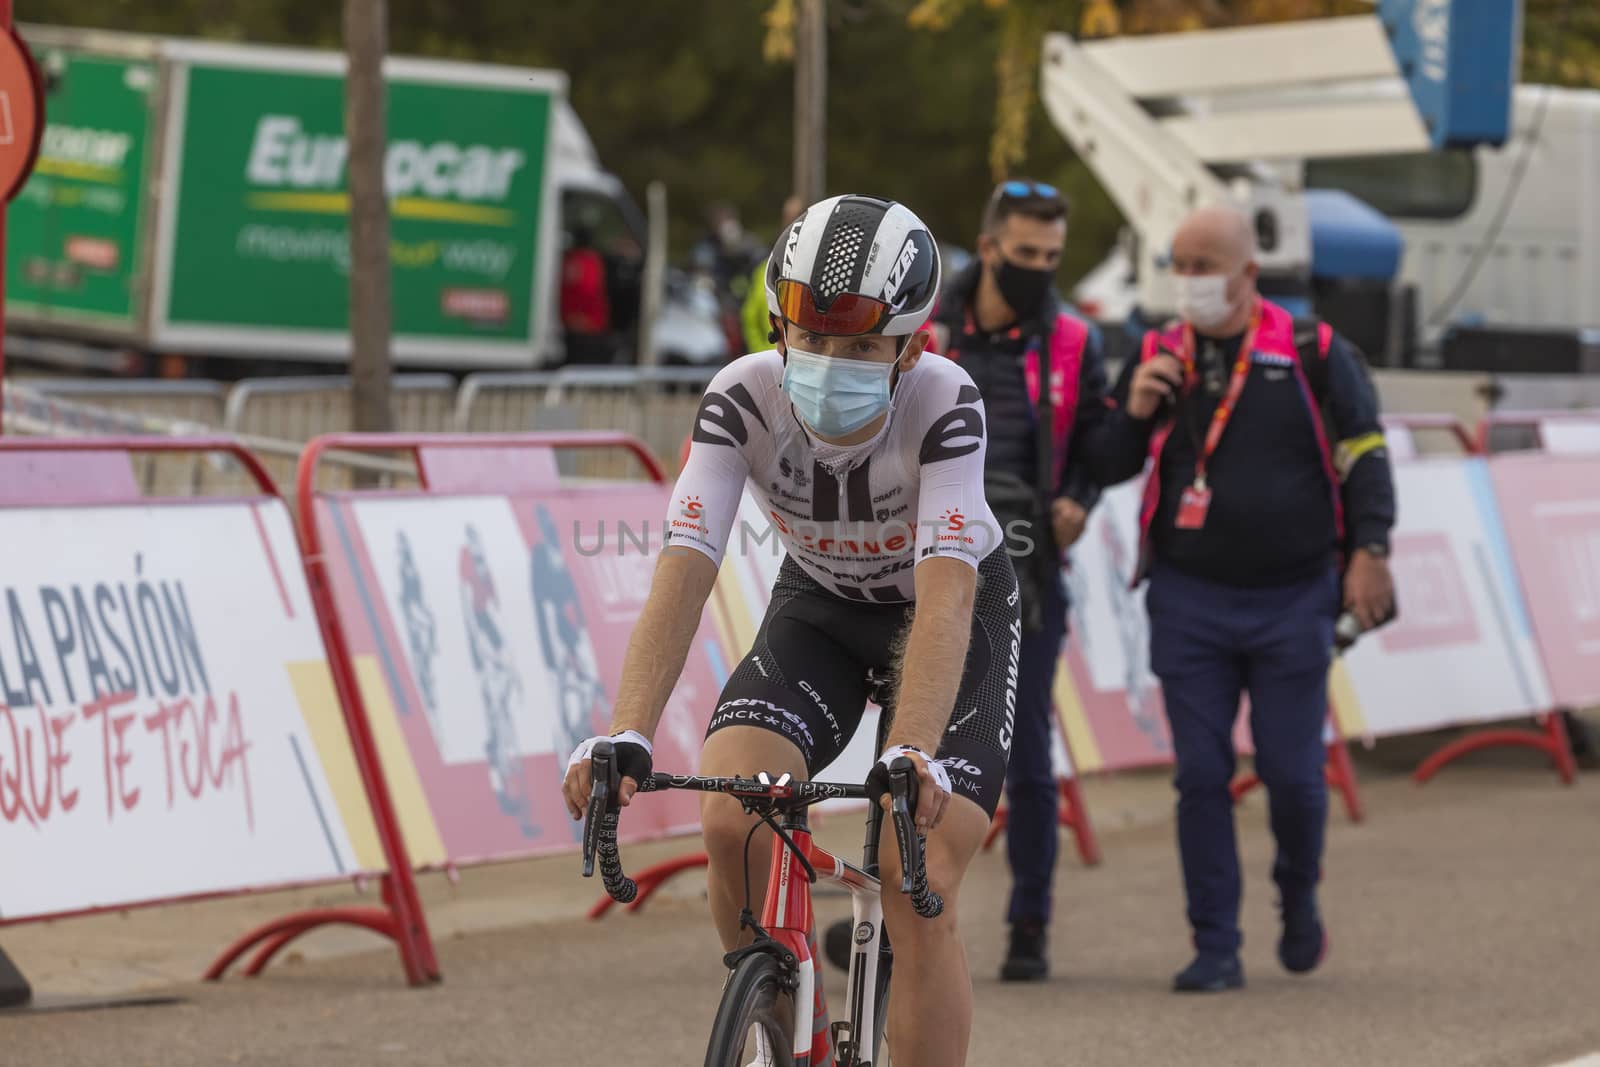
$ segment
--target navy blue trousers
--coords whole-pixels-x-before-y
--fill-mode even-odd
[[[1249,695],[1256,771],[1268,793],[1270,825],[1278,847],[1272,874],[1287,910],[1310,905],[1319,879],[1328,804],[1324,771],[1327,680],[1339,594],[1336,571],[1290,586],[1253,589],[1223,586],[1156,565],[1146,599],[1151,622],[1151,664],[1161,683],[1176,761],[1177,823],[1189,918],[1197,951],[1235,953],[1241,942],[1238,925],[1241,885],[1230,784],[1236,770],[1232,732],[1243,692]]]
[[[1029,922],[1048,923],[1051,915],[1052,891],[1059,830],[1059,792],[1051,757],[1052,685],[1066,630],[1066,603],[1058,582],[1049,584],[1042,608],[1043,625],[1037,633],[1024,633],[1020,649],[1015,728],[1006,781],[1008,808],[1006,839],[1013,884],[1008,911],[1008,923]]]

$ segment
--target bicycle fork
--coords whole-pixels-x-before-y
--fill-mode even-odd
[[[870,1067],[877,1060],[885,1020],[879,1017],[886,1009],[886,992],[893,956],[884,928],[878,860],[883,818],[882,810],[874,804],[868,811],[863,853],[863,869],[866,879],[845,879],[851,893],[853,918],[851,955],[847,983],[846,1019],[833,1024],[833,1034],[838,1067]]]
[[[881,968],[887,968],[892,956],[883,932],[881,902],[876,894],[852,892],[852,905],[854,918],[851,955],[848,975],[846,1017],[832,1024],[832,1032],[837,1067],[870,1067],[875,1060],[881,1023],[878,1014],[883,1008],[878,995]]]

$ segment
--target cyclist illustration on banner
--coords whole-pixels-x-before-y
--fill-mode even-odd
[[[558,528],[548,508],[541,504],[535,509],[542,540],[534,546],[532,560],[532,597],[543,654],[549,670],[556,677],[558,693],[553,743],[558,758],[563,764],[575,747],[610,720],[610,708],[600,678],[598,659],[584,617],[579,592],[560,545]]]
[[[466,542],[460,553],[461,600],[471,660],[479,682],[488,731],[485,746],[490,782],[503,812],[516,818],[525,837],[536,837],[539,831],[531,816],[531,804],[515,730],[512,703],[524,691],[505,640],[499,599],[478,531],[471,525],[466,525]]]
[[[434,662],[439,652],[437,629],[434,614],[427,604],[425,592],[409,538],[403,531],[397,534],[399,566],[399,598],[413,671],[434,736],[442,745],[442,730],[435,683]]]

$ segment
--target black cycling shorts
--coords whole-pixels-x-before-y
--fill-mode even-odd
[[[784,559],[754,645],[726,682],[706,735],[727,727],[750,726],[783,735],[800,749],[812,778],[839,757],[860,725],[869,697],[884,709],[877,751],[893,714],[900,656],[914,605],[862,603],[831,594],[790,559]],[[979,566],[970,644],[950,723],[935,757],[948,769],[954,793],[970,798],[992,817],[1001,795],[1013,733],[1021,633],[1018,584],[1004,549],[991,553]]]

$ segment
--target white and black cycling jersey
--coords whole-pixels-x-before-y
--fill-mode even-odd
[[[895,384],[887,430],[845,470],[827,444],[815,440],[795,415],[782,386],[783,360],[775,350],[740,357],[721,370],[709,385],[695,418],[691,447],[669,507],[666,545],[696,548],[719,564],[728,550],[775,552],[774,535],[796,563],[825,589],[855,602],[902,603],[914,600],[913,569],[918,562],[933,557],[957,558],[975,567],[1004,540],[984,497],[985,415],[979,392],[966,372],[942,355],[924,354]],[[735,521],[746,485],[771,526],[755,529]]]

